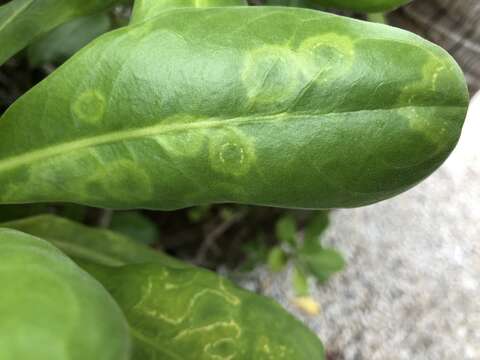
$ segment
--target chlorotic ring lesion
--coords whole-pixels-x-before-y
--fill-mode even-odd
[[[256,49],[250,50],[246,55],[241,76],[247,92],[247,96],[251,102],[262,104],[278,104],[293,99],[304,81],[302,71],[301,73],[302,65],[301,60],[296,53],[287,46],[273,45],[267,45]]]
[[[352,67],[355,55],[354,42],[351,37],[333,32],[327,32],[307,38],[299,46],[297,51],[303,57],[306,64],[304,68],[307,72],[321,74],[316,81],[321,82],[335,79],[345,74]]]
[[[253,141],[247,135],[237,128],[232,127],[220,130],[212,137],[209,143],[209,158],[210,166],[214,171],[235,177],[245,175],[249,172],[256,159],[255,149]]]
[[[106,106],[106,100],[104,95],[99,91],[94,89],[90,89],[83,92],[76,98],[72,105],[72,111],[75,117],[76,118],[84,122],[91,123],[96,123],[100,121],[103,117],[105,112]]]

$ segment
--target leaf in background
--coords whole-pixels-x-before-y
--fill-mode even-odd
[[[308,282],[308,278],[304,270],[297,264],[296,264],[293,269],[292,280],[293,288],[295,292],[296,295],[300,297],[308,296],[310,294]]]
[[[187,211],[187,215],[191,223],[198,223],[202,221],[204,219],[210,214],[211,206],[212,205],[199,205],[201,206],[196,206],[192,207]]]
[[[148,218],[138,211],[118,211],[113,213],[110,225],[111,230],[124,235],[132,239],[148,245],[158,242],[160,236],[156,225]]]
[[[101,265],[118,266],[126,264],[149,262],[158,262],[164,265],[175,267],[185,267],[185,264],[159,251],[154,250],[142,245],[136,241],[111,231],[102,229],[88,227],[63,218],[52,215],[41,215],[21,220],[13,221],[1,224],[0,226],[19,230],[44,239],[49,241],[75,260],[87,260]]]
[[[315,276],[318,281],[325,282],[331,275],[344,269],[345,265],[345,260],[339,252],[333,249],[325,248],[321,248],[316,251],[300,252],[299,251],[298,258],[306,267],[313,276]]]
[[[110,18],[107,14],[103,13],[78,18],[59,26],[28,47],[27,53],[31,66],[39,66],[50,62],[60,63],[66,60],[83,47],[100,35],[110,30],[111,26]]]
[[[304,232],[304,236],[303,247],[307,252],[311,250],[313,251],[321,248],[320,237],[322,233],[326,230],[329,224],[329,215],[327,211],[322,211],[318,212],[315,212],[313,216],[309,221],[306,227]]]
[[[120,309],[106,290],[92,277],[81,269],[55,247],[41,239],[15,230],[1,228],[0,236],[0,360],[58,360],[62,359],[77,360],[92,359],[111,360],[129,360],[131,342],[127,322]]]
[[[76,17],[92,14],[103,11],[118,1],[116,0],[70,0],[66,1],[36,0],[13,0],[4,5],[0,6],[0,65],[4,63],[9,58],[36,39],[46,33],[58,26]]]
[[[147,21],[104,34],[77,53],[48,77],[17,100],[0,118],[0,203],[67,202],[117,209],[141,208],[171,210],[200,204],[229,203],[255,204],[294,208],[321,209],[367,205],[398,194],[417,184],[439,167],[458,142],[468,105],[468,95],[463,74],[452,58],[442,49],[410,33],[395,28],[304,9],[261,6],[182,8],[165,12]]]
[[[267,261],[268,253],[268,249],[266,243],[265,234],[260,231],[254,241],[249,241],[243,244],[242,250],[245,255],[245,259],[240,267],[240,271],[250,271],[254,269],[258,265],[263,264]]]
[[[194,7],[198,8],[228,6],[237,6],[248,5],[247,0],[135,0],[131,20],[131,24],[133,24],[145,21],[167,10],[170,10],[175,8]]]
[[[375,13],[382,12],[390,11],[395,9],[412,1],[413,0],[315,0],[312,2],[315,2],[322,6],[335,8],[354,11]]]
[[[296,241],[297,231],[297,225],[295,219],[290,215],[286,215],[278,219],[275,226],[275,233],[278,240],[282,243],[288,244],[293,247],[297,245]]]
[[[270,269],[275,272],[278,272],[282,270],[286,264],[287,260],[286,254],[283,251],[279,246],[275,246],[270,249],[270,250],[268,254],[267,261],[267,263]]]
[[[266,0],[264,5],[277,6],[282,6],[301,7],[309,7],[309,6],[311,2],[310,0]]]
[[[107,288],[123,310],[130,324],[134,342],[134,360],[174,359],[189,360],[231,359],[320,360],[324,359],[323,347],[318,337],[276,303],[269,299],[238,288],[214,273],[199,269],[172,269],[156,264],[139,264],[115,268],[84,264],[87,270],[93,275]]]

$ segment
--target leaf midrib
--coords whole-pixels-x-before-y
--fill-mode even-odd
[[[315,116],[322,116],[345,115],[366,112],[387,112],[409,108],[464,108],[463,106],[443,105],[433,105],[429,106],[421,105],[413,105],[409,106],[403,106],[393,107],[386,109],[372,109],[341,112],[321,113],[293,113],[285,112],[268,115],[258,116],[246,116],[227,119],[214,118],[212,119],[180,124],[164,124],[162,123],[151,126],[135,129],[131,129],[113,132],[79,139],[50,146],[0,160],[0,172],[14,168],[22,165],[68,153],[81,149],[140,138],[147,138],[169,133],[188,131],[196,129],[205,129],[236,125],[241,125],[262,122],[278,121],[282,119],[310,119]]]
[[[50,241],[60,249],[66,253],[73,258],[80,257],[98,264],[112,266],[120,266],[128,264],[121,259],[98,251],[93,251],[89,248],[84,246],[71,243],[60,240],[56,238],[51,238]]]

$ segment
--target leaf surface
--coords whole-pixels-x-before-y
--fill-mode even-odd
[[[78,360],[91,359],[114,360],[130,360],[130,337],[126,320],[116,303],[99,283],[48,242],[33,236],[10,229],[0,228],[0,282],[2,287],[0,294],[0,360]]]
[[[138,23],[154,17],[164,11],[176,8],[192,7],[196,8],[230,6],[239,6],[248,5],[247,0],[135,0],[132,14],[131,23],[132,24]]]
[[[159,241],[160,235],[156,224],[149,218],[138,211],[117,212],[113,214],[111,221],[110,229],[115,232],[126,236],[133,240],[136,240],[147,245],[153,244]]]
[[[383,25],[363,22],[305,9],[246,6],[242,7],[186,8],[170,10],[147,21],[105,34],[80,51],[50,76],[14,103],[0,119],[0,203],[51,202],[62,201],[112,208],[148,208],[165,210],[212,203],[228,202],[298,208],[328,208],[361,206],[386,199],[410,188],[432,173],[447,157],[458,141],[468,105],[468,95],[464,78],[458,66],[445,51],[413,34]]]
[[[111,27],[110,17],[107,14],[103,13],[78,18],[61,25],[56,28],[29,46],[27,52],[30,65],[37,66],[53,62],[63,62],[95,38],[108,31]]]
[[[86,260],[100,265],[117,266],[129,264],[148,262],[158,262],[166,266],[179,267],[185,267],[183,263],[171,257],[142,245],[136,241],[122,235],[118,233],[107,230],[88,227],[70,220],[52,215],[40,215],[32,217],[0,224],[1,227],[12,228],[47,240],[60,249],[70,257],[76,260]]]
[[[272,300],[235,287],[228,281],[209,271],[198,269],[171,269],[158,264],[151,263],[126,266],[116,269],[91,265],[86,267],[110,292],[124,311],[130,324],[135,343],[133,360],[161,359],[206,360],[223,359],[240,360],[247,359],[270,360],[320,360],[324,359],[323,347],[317,336]]]
[[[320,241],[320,237],[324,232],[327,228],[329,224],[329,215],[327,211],[316,212],[305,227],[303,243],[303,249],[307,251],[314,251],[322,247]]]
[[[305,265],[312,275],[314,275],[317,280],[324,283],[333,273],[343,270],[346,264],[342,255],[334,249],[326,248],[320,248],[315,250],[301,251],[298,256],[299,260]]]

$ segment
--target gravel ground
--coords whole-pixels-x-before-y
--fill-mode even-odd
[[[480,360],[480,97],[480,93],[470,112],[459,146],[443,166],[432,176],[414,189],[391,200],[367,207],[351,210],[338,210],[332,214],[332,225],[323,241],[341,250],[348,260],[348,268],[341,274],[336,276],[325,286],[313,288],[313,297],[322,306],[319,316],[307,316],[295,307],[289,281],[285,281],[289,271],[279,274],[273,274],[258,268],[254,275],[257,279],[257,290],[275,298],[314,329],[324,341],[331,359],[358,360],[446,360]],[[244,281],[247,288],[255,285]]]

